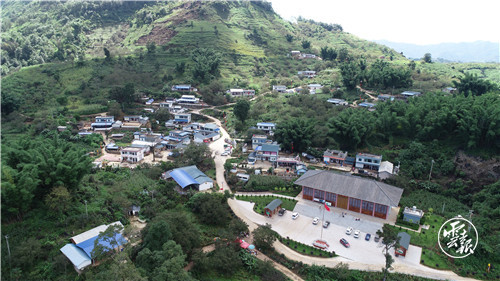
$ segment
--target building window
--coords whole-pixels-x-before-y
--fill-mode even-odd
[[[324,193],[326,192],[319,190],[315,189],[314,192],[314,198],[320,199],[324,199]]]
[[[387,212],[387,206],[383,205],[375,204],[375,212],[377,213],[386,214]]]
[[[304,195],[309,196],[313,196],[313,189],[306,187],[304,187]]]
[[[335,203],[336,201],[336,194],[328,192],[326,192],[326,196],[325,200],[328,201]]]
[[[367,210],[372,211],[373,209],[373,207],[374,203],[366,201],[363,201],[362,204],[362,208],[363,210]]]
[[[356,208],[360,208],[361,204],[361,200],[359,199],[353,198],[349,198],[349,206],[352,207]]]

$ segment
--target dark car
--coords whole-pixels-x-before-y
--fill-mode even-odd
[[[365,237],[365,240],[368,241],[370,240],[371,236],[371,234],[367,233]]]
[[[340,243],[347,248],[351,247],[350,246],[350,245],[347,241],[346,239],[342,238],[341,240],[340,238]]]
[[[329,221],[325,221],[323,224],[324,229],[325,228],[329,228],[327,227],[331,224],[330,223]]]
[[[377,234],[374,238],[375,243],[376,242],[379,242],[380,238]]]
[[[279,217],[280,216],[283,216],[286,211],[286,209],[285,208],[281,208],[278,212]]]

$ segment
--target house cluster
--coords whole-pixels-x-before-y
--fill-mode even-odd
[[[255,90],[243,89],[231,89],[226,92],[229,94],[233,97],[254,97],[255,95]]]
[[[177,184],[177,191],[181,194],[186,194],[188,190],[201,191],[211,189],[214,185],[214,181],[201,171],[197,167],[193,165],[179,168],[167,171],[162,174],[161,178],[165,180],[174,180]]]
[[[124,116],[123,121],[119,120],[115,121],[114,116],[99,116],[95,117],[95,122],[91,123],[91,128],[95,131],[102,131],[116,129],[136,129],[146,125],[149,121],[148,117],[137,115],[131,115],[129,116]]]
[[[393,175],[398,174],[399,170],[399,166],[395,167],[394,168],[394,164],[388,161],[382,161],[382,155],[377,155],[366,153],[357,153],[355,157],[348,157],[347,151],[333,150],[326,150],[323,154],[323,162],[327,165],[338,165],[342,167],[346,166],[356,168],[362,170],[369,170],[377,173],[378,177],[381,179],[385,179],[390,177]]]
[[[109,226],[117,226],[123,230],[123,226],[120,221],[119,221],[106,225],[102,225],[70,238],[71,243],[67,244],[59,250],[70,260],[78,274],[84,269],[89,266],[98,262],[92,258],[92,253],[96,244],[96,240],[99,245],[108,250],[116,250],[122,248],[128,241],[123,236],[123,232],[116,232],[112,238],[110,239],[99,238],[99,234],[107,230]]]

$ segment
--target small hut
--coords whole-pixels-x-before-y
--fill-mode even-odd
[[[273,217],[271,216],[276,213],[281,209],[282,201],[279,199],[275,199],[269,203],[265,208],[265,215],[269,217]]]

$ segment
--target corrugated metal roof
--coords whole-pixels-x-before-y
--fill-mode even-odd
[[[269,144],[263,144],[262,147],[262,151],[279,152],[279,145]]]
[[[107,226],[103,224],[99,226],[82,233],[71,238],[72,241],[76,244],[78,244],[82,242],[98,235],[99,235],[100,232],[104,232],[106,230]]]
[[[283,203],[282,202],[280,199],[275,199],[269,203],[265,208],[270,210],[273,211],[279,206]]]
[[[195,184],[199,184],[198,182],[185,171],[182,169],[176,169],[171,172],[170,171],[170,175],[182,188],[186,188],[184,187]]]
[[[404,232],[399,232],[398,235],[400,238],[399,244],[403,247],[408,250],[409,249],[409,245],[410,243],[411,237],[408,233]]]
[[[92,257],[92,252],[94,248],[95,242],[98,238],[98,236],[96,236],[91,238],[80,243],[76,244],[76,246],[83,250],[89,257]],[[120,233],[116,233],[114,237],[114,239],[118,245],[111,245],[110,242],[106,241],[102,239],[98,240],[98,243],[104,247],[110,249],[120,246],[126,243],[127,243],[127,241]]]
[[[60,250],[73,264],[76,268],[80,270],[88,266],[92,263],[90,258],[84,251],[73,244],[66,244],[65,246],[60,249]]]
[[[310,170],[298,179],[295,184],[338,194],[351,197],[376,203],[389,206],[398,206],[403,190],[403,189],[379,182],[346,174],[342,174],[333,172],[318,170]]]

